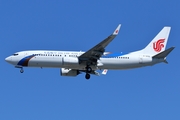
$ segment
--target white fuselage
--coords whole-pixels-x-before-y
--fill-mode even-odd
[[[60,75],[63,76],[76,76],[83,72],[86,73],[85,77],[86,79],[90,79],[90,74],[95,75],[101,75],[95,70],[104,69],[102,73],[100,74],[106,74],[108,69],[111,70],[132,69],[147,66],[151,66],[158,63],[163,62],[167,63],[166,58],[166,57],[174,48],[175,47],[168,48],[170,49],[165,50],[169,35],[171,27],[164,27],[154,38],[144,49],[126,54],[118,53],[105,52],[105,48],[118,34],[121,26],[120,23],[113,33],[106,38],[102,41],[87,51],[86,52],[68,51],[59,51],[39,50],[23,51],[15,53],[5,59],[8,63],[13,64],[15,67],[20,68],[20,72],[22,73],[24,72],[23,67],[38,67],[45,68],[43,67],[56,68],[61,68],[60,71]]]
[[[33,51],[24,51],[18,52],[6,58],[6,61],[12,64],[17,67],[38,67],[61,68],[67,68],[72,69],[85,70],[86,65],[84,64],[79,64],[78,56],[82,55],[85,52],[67,51],[57,51],[39,50],[35,50]],[[153,59],[152,56],[143,54],[141,51],[136,51],[138,52],[134,52],[127,54],[114,54],[116,55],[106,53],[97,61],[97,65],[95,66],[91,66],[93,70],[102,69],[111,69],[115,70],[120,69],[129,69],[141,67],[146,66],[151,66],[157,63],[162,62],[165,60],[163,59]]]

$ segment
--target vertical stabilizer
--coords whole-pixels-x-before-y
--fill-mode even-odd
[[[171,29],[171,27],[164,27],[156,36],[142,51],[144,52],[142,53],[152,54],[150,55],[155,55],[165,50],[168,39],[169,34]]]

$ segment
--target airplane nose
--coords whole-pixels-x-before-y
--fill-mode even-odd
[[[11,57],[7,57],[6,59],[5,57],[5,61],[9,63],[11,62]]]

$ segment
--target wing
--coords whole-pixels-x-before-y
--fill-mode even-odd
[[[97,64],[97,60],[102,56],[105,51],[105,47],[118,35],[121,25],[122,24],[119,24],[115,31],[109,36],[101,42],[86,52],[80,56],[79,55],[80,64],[92,65],[96,65]]]

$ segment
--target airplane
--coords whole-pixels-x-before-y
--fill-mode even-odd
[[[23,67],[28,67],[51,68],[60,68],[60,75],[63,76],[70,76],[74,77],[80,74],[81,73],[85,73],[85,77],[87,80],[90,79],[90,75],[95,75],[99,76],[100,74],[97,70],[104,70],[101,74],[106,75],[108,70],[123,70],[143,67],[148,66],[152,66],[161,62],[168,63],[166,60],[167,55],[176,47],[169,47],[171,48],[165,50],[169,35],[171,28],[172,27],[165,26],[154,38],[145,48],[137,51],[131,52],[127,54],[121,53],[116,53],[106,52],[105,49],[108,44],[118,35],[121,25],[120,23],[118,26],[112,34],[98,44],[93,47],[87,51],[86,52],[78,51],[64,51],[42,50],[30,50],[17,52],[6,58],[5,57],[5,61],[13,65],[17,68],[20,68],[20,72],[22,73],[24,72]]]

